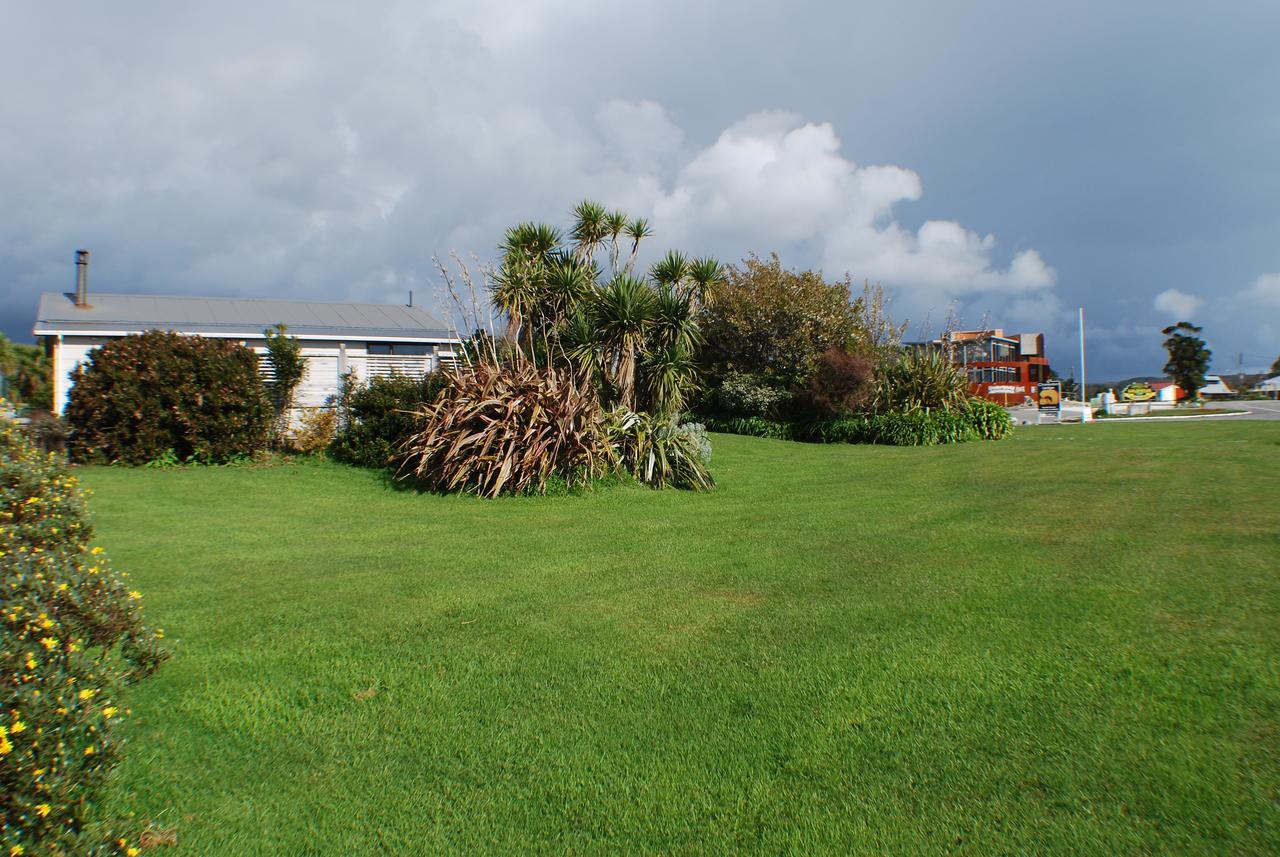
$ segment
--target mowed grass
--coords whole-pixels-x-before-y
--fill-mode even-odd
[[[1210,423],[1024,428],[1013,441],[931,449],[819,446],[717,435],[714,493],[655,492],[632,486],[581,496],[486,501],[398,492],[376,474],[329,464],[178,470],[87,469],[100,542],[141,591],[150,619],[166,629],[175,658],[131,695],[130,742],[104,808],[175,830],[183,854],[722,853],[1276,853],[1280,843],[1280,423]]]

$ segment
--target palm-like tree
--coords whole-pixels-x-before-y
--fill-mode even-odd
[[[631,410],[635,409],[635,381],[638,355],[645,346],[646,335],[654,323],[655,303],[654,294],[644,281],[621,273],[598,290],[593,313],[596,332],[605,352],[604,365],[610,373],[621,404]]]
[[[534,332],[530,323],[536,317],[538,308],[545,298],[547,272],[551,259],[556,252],[561,239],[560,231],[546,224],[524,223],[508,230],[499,248],[502,252],[502,262],[495,276],[492,292],[495,305],[508,318],[508,337],[532,342]]]
[[[632,275],[641,243],[654,233],[648,222],[587,200],[574,207],[574,225],[568,234],[569,246],[563,245],[560,231],[538,223],[523,223],[509,230],[500,246],[503,256],[493,287],[494,304],[508,317],[508,336],[526,355],[545,350],[551,360],[562,360],[575,367],[581,378],[597,385],[604,398],[634,410],[640,398],[644,407],[668,416],[681,410],[696,379],[694,357],[702,340],[696,317],[702,302],[710,299],[725,273],[715,260],[691,258],[672,250],[650,268],[648,281]],[[601,266],[606,264],[612,277],[601,284]],[[623,249],[630,250],[623,265]]]
[[[643,239],[652,236],[653,231],[646,219],[642,218],[635,218],[626,225],[624,233],[632,242],[628,260],[623,272],[630,274],[634,267],[640,244]]]
[[[591,258],[604,243],[609,233],[608,214],[603,205],[587,200],[579,203],[574,210],[575,224],[570,234],[575,244],[575,252],[585,258]]]

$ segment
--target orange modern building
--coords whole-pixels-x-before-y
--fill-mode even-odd
[[[1002,328],[970,331],[952,331],[944,338],[927,344],[943,348],[952,355],[952,361],[966,370],[972,393],[1004,405],[1015,405],[1037,396],[1040,382],[1051,378],[1051,371],[1045,352],[1043,333],[1023,333],[1006,336]]]

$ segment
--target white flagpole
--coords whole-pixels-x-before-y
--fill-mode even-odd
[[[1086,409],[1088,408],[1088,401],[1086,381],[1085,362],[1084,316],[1083,307],[1079,307],[1079,314],[1080,359],[1081,374],[1080,385],[1081,396]],[[1084,421],[1082,414],[1082,424]]]

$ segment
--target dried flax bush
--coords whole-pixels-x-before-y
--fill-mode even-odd
[[[517,352],[505,362],[490,357],[445,372],[445,386],[434,400],[419,410],[419,430],[401,446],[404,462],[399,471],[402,478],[414,478],[427,489],[443,491],[463,491],[491,498],[503,494],[544,493],[551,479],[563,480],[569,487],[583,487],[617,469],[617,459],[603,426],[605,418],[593,387],[566,368],[539,366]]]

